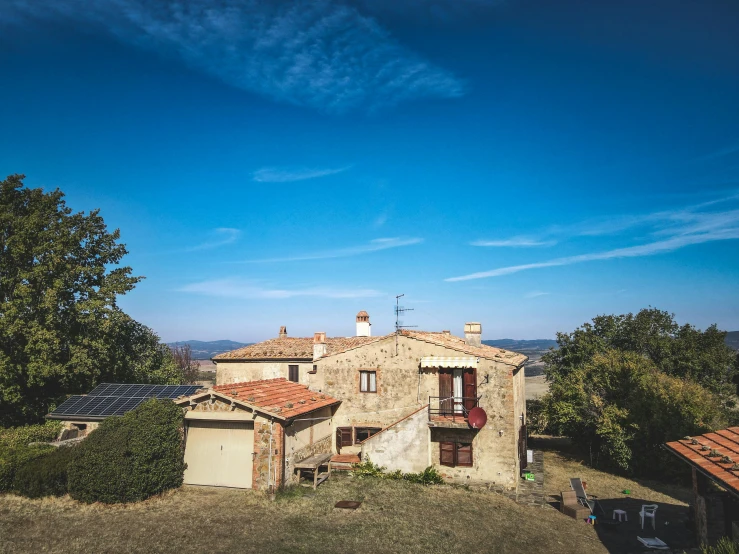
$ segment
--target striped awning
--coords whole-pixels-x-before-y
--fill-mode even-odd
[[[474,357],[450,357],[428,356],[421,358],[421,368],[478,368],[478,358]]]

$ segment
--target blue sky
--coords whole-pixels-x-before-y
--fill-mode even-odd
[[[275,336],[281,324],[293,335],[352,335],[356,311],[369,311],[375,335],[392,331],[394,295],[405,293],[406,324],[461,334],[464,321],[482,321],[484,338],[550,338],[603,313],[624,313],[652,305],[675,313],[679,321],[739,330],[739,33],[736,1],[434,0],[360,0],[297,2],[126,0],[8,0],[0,10],[0,174],[26,173],[28,186],[63,189],[73,210],[99,209],[111,228],[119,228],[130,253],[124,261],[147,279],[120,301],[124,309],[168,340],[223,339],[254,341]]]

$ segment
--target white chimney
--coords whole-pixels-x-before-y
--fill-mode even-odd
[[[281,326],[279,332],[279,338],[285,338],[287,337],[287,333],[286,326]]]
[[[313,358],[314,361],[325,356],[327,354],[326,333],[324,332],[314,332]]]
[[[356,319],[356,337],[371,337],[371,326],[368,313],[363,310],[357,314]]]
[[[465,341],[468,345],[477,347],[481,346],[481,323],[477,322],[467,322],[464,327]]]

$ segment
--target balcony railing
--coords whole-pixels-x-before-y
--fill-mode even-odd
[[[470,410],[478,406],[480,396],[476,397],[447,397],[431,396],[429,399],[428,413],[429,421],[439,419],[456,422],[457,421],[462,422],[467,421]]]

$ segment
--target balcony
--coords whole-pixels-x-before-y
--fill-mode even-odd
[[[469,428],[468,417],[469,411],[478,406],[480,396],[476,397],[429,397],[428,411],[429,427],[456,428]]]

